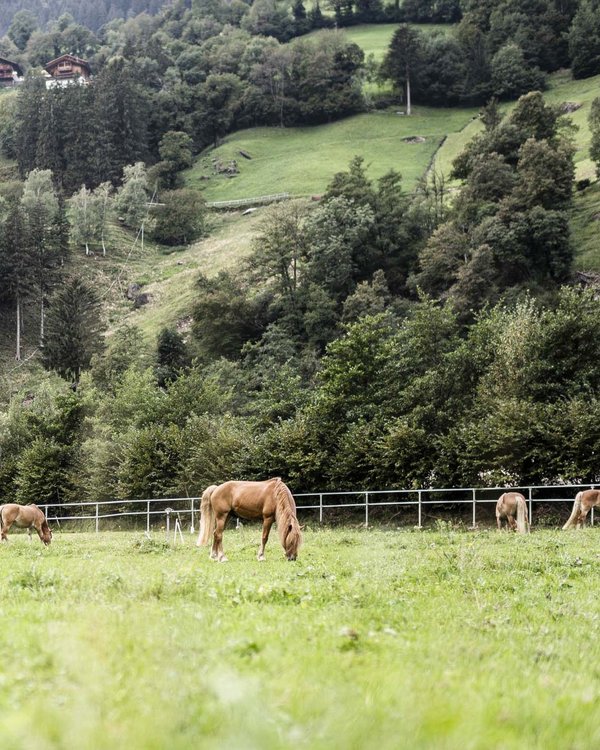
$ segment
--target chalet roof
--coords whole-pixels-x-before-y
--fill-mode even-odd
[[[88,62],[74,55],[68,54],[64,54],[49,62],[44,66],[45,70],[49,72],[61,63],[67,61],[80,66],[86,70],[89,75],[90,73],[90,67]]]
[[[0,57],[0,64],[8,64],[14,69],[18,76],[22,77],[23,75],[23,71],[20,65],[17,63],[8,59]]]

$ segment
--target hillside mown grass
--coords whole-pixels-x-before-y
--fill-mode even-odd
[[[376,62],[381,62],[388,48],[395,30],[400,26],[396,22],[387,24],[361,24],[341,29],[339,33],[343,34],[352,42],[358,45],[364,52],[366,58],[372,53]],[[454,24],[410,24],[411,28],[417,30],[426,35],[437,33],[448,34],[454,28]]]
[[[255,526],[225,533],[226,565],[215,564],[186,537],[186,546],[170,548],[158,532],[152,540],[129,533],[57,534],[48,550],[17,535],[0,549],[3,674],[0,683],[0,745],[12,749],[231,748],[588,748],[600,745],[600,645],[597,636],[600,613],[600,536],[597,528],[580,532],[541,531],[524,538],[506,533],[457,531],[441,523],[438,531],[420,533],[378,529],[308,529],[298,563],[287,563],[273,537],[264,564],[255,561],[259,532]]]
[[[410,118],[391,111],[386,111],[357,115],[335,123],[311,127],[293,128],[256,128],[237,132],[227,137],[217,149],[210,149],[200,156],[193,167],[184,173],[187,186],[200,189],[208,201],[229,200],[286,192],[296,196],[322,193],[336,172],[347,169],[350,160],[357,154],[365,159],[369,178],[376,179],[393,168],[401,172],[406,189],[412,189],[423,174],[444,136],[463,127],[477,113],[473,108],[440,109],[417,106]],[[214,174],[212,165],[215,158],[224,163],[235,158],[240,174],[232,178]],[[241,149],[251,155],[251,160],[241,157]],[[413,137],[424,138],[421,142],[404,141]]]

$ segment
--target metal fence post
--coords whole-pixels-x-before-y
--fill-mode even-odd
[[[418,528],[421,529],[422,527],[422,492],[420,489],[418,492]]]
[[[319,494],[319,523],[322,524],[323,522],[323,494]]]
[[[528,494],[529,514],[529,523],[531,526],[532,522],[532,489],[530,486],[528,489]]]
[[[475,529],[476,527],[476,490],[474,487],[472,490],[472,528]]]
[[[96,509],[95,524],[95,528],[97,534],[99,531],[99,505],[97,502],[95,507]]]
[[[368,527],[369,523],[369,494],[367,491],[365,494],[365,527]]]
[[[194,498],[191,498],[191,524],[190,533],[193,534],[194,532]]]
[[[150,531],[150,502],[148,499],[147,504],[147,519],[146,530],[148,534]]]

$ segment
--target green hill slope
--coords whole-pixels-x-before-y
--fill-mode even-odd
[[[210,149],[199,157],[193,167],[185,173],[186,185],[202,190],[207,201],[232,200],[282,192],[300,196],[322,192],[335,172],[345,169],[354,155],[364,156],[370,178],[377,178],[392,168],[402,172],[406,189],[412,189],[426,169],[439,145],[447,134],[461,130],[476,114],[476,109],[460,108],[448,110],[417,106],[410,118],[391,111],[362,114],[334,123],[314,127],[294,128],[256,128],[232,134],[216,149]],[[214,167],[216,161],[226,165],[231,159],[236,161],[240,173],[233,178],[215,174]],[[251,156],[250,161],[239,154],[242,150]]]

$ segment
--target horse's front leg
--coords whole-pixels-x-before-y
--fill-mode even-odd
[[[222,543],[223,533],[228,515],[228,513],[216,516],[216,527],[214,533],[213,544],[211,554],[211,558],[215,559],[219,562],[226,562],[227,558],[224,553]]]
[[[258,561],[265,561],[265,557],[264,553],[266,544],[268,540],[269,535],[272,525],[274,521],[274,516],[268,516],[263,519],[263,524],[261,544],[258,552],[257,557]]]

